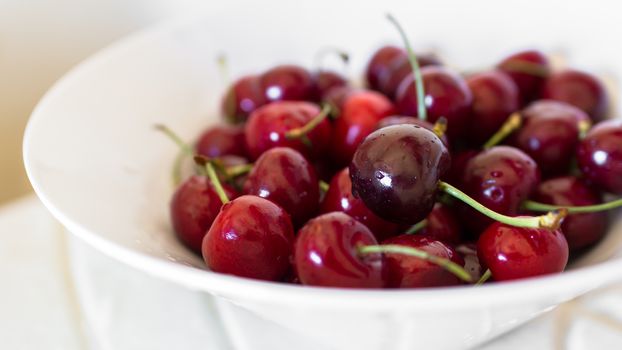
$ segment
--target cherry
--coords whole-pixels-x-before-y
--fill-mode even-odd
[[[450,155],[443,143],[433,132],[419,126],[402,124],[386,127],[375,131],[364,140],[356,151],[349,169],[352,182],[352,193],[362,199],[369,209],[383,219],[398,223],[413,224],[425,218],[434,206],[438,180],[450,166]]]
[[[286,275],[290,267],[294,237],[293,227],[288,214],[282,208],[270,201],[256,196],[244,195],[233,200],[223,206],[206,235],[202,244],[202,251],[205,262],[210,269],[216,272],[257,279],[275,281],[283,279]]]
[[[366,77],[368,85],[372,89],[380,91],[381,82],[388,80],[391,73],[391,62],[397,57],[402,56],[406,56],[406,51],[402,48],[394,46],[384,46],[377,50],[372,56],[367,66],[366,73]]]
[[[536,190],[540,180],[539,170],[535,161],[519,149],[506,146],[496,146],[480,153],[469,161],[465,170],[462,183],[464,192],[486,207],[502,214],[514,216],[519,214],[522,202],[530,197],[532,193]],[[460,215],[463,223],[476,236],[492,223],[492,220],[461,205]]]
[[[359,246],[376,245],[377,242],[370,230],[364,225],[346,214],[341,212],[333,212],[313,218],[299,230],[294,249],[294,257],[296,272],[302,284],[318,286],[352,288],[380,288],[385,286],[384,260],[382,254],[377,253],[367,254],[360,254],[358,250]]]
[[[393,104],[383,95],[373,91],[360,91],[351,94],[346,99],[341,110],[341,114],[334,124],[333,133],[331,138],[332,142],[331,155],[333,161],[336,165],[343,166],[347,165],[351,160],[354,153],[359,145],[374,129],[377,123],[385,117],[394,113]]]
[[[425,94],[425,104],[430,122],[436,122],[440,117],[444,117],[448,120],[447,134],[450,140],[454,140],[465,135],[470,122],[471,106],[473,98],[472,94],[463,78],[454,72],[444,67],[438,66],[429,66],[421,69]],[[414,77],[410,74],[402,82],[397,91],[395,99],[397,112],[404,115],[418,116],[418,102]]]
[[[244,131],[244,127],[240,125],[231,126],[225,125],[217,125],[209,128],[202,133],[195,147],[197,154],[210,158],[219,157],[229,155],[244,157],[247,157],[246,143]]]
[[[441,266],[420,258],[403,254],[389,253],[385,253],[385,263],[388,276],[388,287],[397,288],[411,288],[434,287],[457,285],[462,284],[461,280],[456,276]],[[395,244],[418,249],[439,257],[450,260],[461,266],[464,266],[464,261],[456,251],[449,245],[433,238],[424,236],[406,234],[394,237],[384,241],[383,245]]]
[[[335,88],[347,86],[347,81],[344,77],[337,73],[330,71],[320,70],[312,74],[313,88],[313,100],[318,102],[324,100],[329,91]]]
[[[398,231],[399,225],[387,221],[380,218],[367,208],[361,199],[357,198],[352,195],[352,183],[350,178],[349,169],[345,168],[337,173],[332,179],[328,190],[321,204],[321,213],[327,213],[337,211],[343,212],[367,226],[379,241],[394,235]]]
[[[323,97],[322,102],[333,106],[338,113],[335,114],[341,114],[345,101],[354,93],[358,91],[351,86],[347,85],[345,86],[340,86],[334,87],[330,89],[325,93]]]
[[[255,159],[268,149],[276,147],[287,147],[297,150],[312,159],[317,159],[321,156],[328,145],[327,141],[330,137],[331,126],[328,120],[324,120],[305,136],[309,143],[305,145],[304,138],[286,138],[286,132],[303,127],[321,112],[318,106],[309,102],[295,101],[283,101],[281,102],[273,102],[258,109],[252,113],[245,127],[246,142],[250,156]]]
[[[518,88],[522,106],[537,98],[539,94],[545,79],[549,75],[550,69],[550,65],[547,57],[539,51],[533,50],[528,50],[515,53],[501,61],[496,68],[508,74],[515,83]]]
[[[244,193],[255,195],[271,200],[287,210],[292,217],[293,224],[298,227],[317,212],[319,205],[319,190],[318,179],[314,169],[308,161],[298,152],[290,148],[278,147],[264,152],[256,161],[244,184]]]
[[[568,104],[551,100],[541,100],[532,103],[522,111],[523,125],[512,137],[510,143],[524,151],[536,161],[543,175],[548,176],[566,173],[569,168],[579,140],[581,124],[589,125],[589,116],[579,109]]]
[[[393,125],[406,124],[417,125],[434,132],[434,125],[424,120],[415,117],[409,116],[390,116],[383,119],[376,125],[376,129],[378,129],[389,126]],[[445,134],[441,135],[441,139],[447,148],[449,149],[449,140]]]
[[[568,69],[553,74],[548,78],[542,88],[541,97],[547,99],[552,99],[565,102],[575,106],[586,112],[596,121],[601,121],[605,119],[609,106],[609,101],[606,89],[601,81],[593,75],[582,71]]]
[[[305,69],[301,67],[293,65],[281,65],[264,72],[259,78],[261,87],[265,98],[268,102],[289,100],[292,101],[305,101],[313,99],[313,80],[311,74]]]
[[[467,150],[457,151],[452,154],[450,171],[447,171],[445,177],[448,182],[458,185],[461,185],[464,175],[467,166],[471,159],[478,155],[481,152],[476,150],[470,149],[465,149]]]
[[[448,206],[438,203],[436,203],[431,211],[426,218],[426,225],[417,234],[428,237],[431,239],[437,240],[454,246],[458,244],[462,241],[460,224],[455,214]]]
[[[560,206],[584,206],[600,204],[602,201],[599,194],[587,185],[584,181],[572,176],[565,176],[554,178],[541,183],[533,198],[537,201],[544,203]],[[577,214],[572,214],[565,218],[561,226],[561,230],[565,236],[571,250],[575,250],[583,248],[592,244],[600,239],[605,233],[607,225],[607,217],[606,212],[597,212]]]
[[[622,119],[601,122],[594,126],[580,143],[577,149],[577,159],[579,167],[587,179],[592,182],[605,191],[617,194],[622,194]]]
[[[242,123],[246,121],[250,113],[267,102],[264,96],[262,88],[260,84],[258,76],[250,75],[238,79],[229,89],[225,95],[222,102],[222,111],[228,121],[234,123]]]
[[[478,256],[481,263],[491,271],[494,280],[499,281],[512,280],[560,272],[564,270],[568,260],[569,251],[567,242],[560,230],[551,230],[540,228],[525,228],[509,226],[498,222],[488,227],[482,234],[477,243]]]
[[[467,78],[467,84],[473,95],[472,112],[472,117],[469,127],[469,131],[467,135],[472,143],[476,145],[481,145],[491,137],[503,124],[510,114],[519,109],[519,92],[513,80],[506,74],[500,71],[494,70],[475,74]]]

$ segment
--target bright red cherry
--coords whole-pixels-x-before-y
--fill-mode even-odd
[[[246,121],[250,113],[267,102],[264,96],[262,88],[260,84],[258,76],[251,75],[240,78],[231,86],[225,95],[222,102],[222,111],[226,119],[233,123],[242,123]]]
[[[510,76],[518,88],[521,100],[523,105],[527,104],[538,97],[544,81],[549,74],[551,69],[548,58],[544,54],[539,51],[533,50],[529,50],[516,53],[506,58],[499,63],[497,68]]]
[[[217,125],[209,128],[202,133],[195,147],[196,152],[200,155],[210,158],[231,155],[243,157],[247,157],[246,143],[244,131],[244,127],[240,125],[231,126],[225,125]]]
[[[594,126],[580,143],[577,149],[577,158],[579,167],[587,179],[608,193],[622,194],[622,120],[617,119],[601,122]]]
[[[385,253],[386,268],[388,276],[388,287],[397,288],[415,288],[436,287],[458,285],[462,284],[461,280],[453,274],[437,264],[416,257],[395,253]],[[418,249],[439,257],[450,260],[461,266],[464,266],[464,261],[460,255],[449,245],[433,238],[424,236],[407,234],[394,237],[384,241],[382,244],[394,244]]]
[[[542,182],[539,187],[533,198],[539,202],[560,206],[584,206],[600,204],[602,201],[599,194],[587,185],[584,181],[572,176],[563,176]],[[599,240],[605,233],[607,226],[607,212],[591,212],[593,213],[572,214],[568,215],[564,220],[561,226],[561,230],[565,236],[571,250],[577,250],[588,246]]]
[[[273,102],[258,109],[252,113],[245,127],[246,142],[250,156],[255,159],[268,149],[276,147],[287,147],[297,150],[312,159],[316,159],[323,155],[328,143],[331,133],[331,126],[328,120],[324,120],[305,136],[311,143],[306,145],[302,138],[294,139],[288,139],[285,134],[291,130],[303,127],[321,112],[319,107],[313,103],[298,101],[284,101],[282,102]]]
[[[261,87],[265,98],[268,102],[289,100],[290,101],[307,101],[313,99],[313,80],[310,73],[304,68],[293,65],[282,65],[273,68],[263,73],[259,78]]]
[[[345,168],[336,174],[331,181],[329,189],[325,195],[321,207],[321,213],[327,213],[337,211],[343,212],[367,226],[379,241],[394,235],[400,227],[397,224],[389,222],[380,218],[367,208],[361,199],[354,197],[351,190],[352,186],[349,173],[349,169]]]
[[[244,193],[254,195],[268,199],[280,205],[291,215],[294,224],[297,228],[317,212],[319,205],[319,190],[318,179],[314,169],[308,161],[298,152],[290,148],[278,147],[264,152],[256,161],[244,184]]]
[[[437,202],[426,218],[427,223],[425,227],[417,234],[455,246],[462,242],[461,228],[458,220],[452,209],[445,205],[438,203]]]
[[[581,71],[568,69],[553,74],[548,78],[543,86],[541,94],[542,98],[548,99],[552,99],[565,102],[575,106],[581,109],[591,116],[596,121],[601,121],[605,119],[609,108],[609,100],[606,89],[601,81],[594,75]]]
[[[203,257],[207,265],[212,271],[250,278],[272,281],[282,280],[290,268],[290,262],[294,237],[293,227],[288,214],[279,206],[268,200],[255,196],[246,195],[237,198],[224,205],[205,236],[202,246]]]
[[[554,230],[514,227],[496,222],[484,231],[478,240],[477,247],[480,262],[490,270],[494,280],[499,281],[513,280],[560,272],[564,270],[568,260],[569,251],[567,242],[560,230]]]
[[[294,257],[296,272],[302,284],[329,287],[356,288],[383,288],[386,283],[385,278],[383,255],[378,253],[368,254],[360,254],[358,250],[359,246],[376,245],[377,242],[370,230],[364,225],[342,212],[332,212],[312,219],[299,230],[295,245]]]

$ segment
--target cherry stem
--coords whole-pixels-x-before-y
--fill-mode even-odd
[[[496,133],[483,145],[483,149],[487,150],[495,146],[516,130],[521,127],[522,123],[522,118],[520,112],[516,112],[511,114],[508,118]]]
[[[230,179],[238,177],[244,175],[248,173],[252,170],[254,165],[252,163],[248,164],[242,164],[224,168],[224,172],[228,180],[229,179]]]
[[[405,32],[402,27],[392,14],[387,14],[387,18],[397,29],[404,43],[404,45],[407,51],[408,57],[413,73],[417,97],[418,117],[422,120],[427,120],[427,113],[425,103],[425,96],[423,80],[420,67],[418,61]]]
[[[455,187],[443,181],[438,181],[438,187],[439,191],[446,193],[460,200],[486,216],[494,220],[508,225],[517,227],[536,228],[557,229],[568,212],[562,208],[557,208],[544,215],[538,216],[534,216],[512,217],[498,213],[486,207]]]
[[[228,86],[230,83],[230,76],[229,72],[228,61],[226,55],[222,53],[218,55],[216,59],[218,67],[222,82],[224,86]]]
[[[523,203],[523,208],[527,210],[536,211],[550,211],[564,209],[570,214],[589,213],[614,209],[622,206],[622,198],[611,201],[595,205],[581,206],[559,206],[546,204],[528,200]]]
[[[346,52],[336,47],[324,47],[318,51],[314,59],[315,65],[320,70],[324,70],[322,69],[324,58],[328,55],[335,55],[339,57],[345,68],[349,63],[350,59],[350,55]]]
[[[328,192],[329,188],[329,184],[322,180],[320,180],[319,183],[320,190],[325,193]]]
[[[447,119],[444,117],[440,117],[433,126],[432,130],[437,136],[440,140],[445,134],[447,129],[448,122],[447,124]]]
[[[487,269],[484,273],[475,284],[476,285],[481,285],[485,283],[492,275],[492,274],[490,270],[491,269]]]
[[[184,159],[189,156],[193,156],[193,148],[180,138],[178,135],[165,125],[161,124],[154,125],[155,129],[163,133],[170,139],[179,147],[180,151],[177,155],[174,161],[172,169],[172,181],[174,186],[178,186],[181,182],[181,170]]]
[[[592,126],[591,121],[587,120],[582,120],[578,122],[579,135],[579,139],[582,140],[584,139],[591,128]]]
[[[400,245],[388,244],[386,245],[371,245],[359,247],[359,254],[380,253],[386,253],[401,254],[418,258],[428,261],[443,268],[457,277],[466,282],[471,282],[473,277],[461,266],[448,259],[442,258],[419,249]]]
[[[428,222],[427,219],[424,219],[410,227],[406,232],[406,234],[414,234],[418,232],[427,226]]]
[[[325,104],[319,114],[317,115],[307,123],[304,126],[290,130],[285,133],[285,138],[290,140],[295,139],[299,139],[305,136],[314,129],[326,119],[329,115],[331,111],[331,107],[329,104]]]
[[[512,72],[523,73],[539,77],[547,77],[549,72],[548,68],[544,65],[527,61],[522,61],[517,60],[513,61],[507,62],[503,64],[503,69],[507,70]]]
[[[197,164],[202,166],[205,168],[207,176],[214,188],[222,203],[222,204],[226,204],[230,201],[215,170],[214,166],[213,161],[203,156],[198,155],[193,158]]]

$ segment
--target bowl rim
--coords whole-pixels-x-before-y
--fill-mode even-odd
[[[569,299],[579,294],[622,279],[614,272],[622,270],[622,259],[614,259],[562,273],[494,284],[487,284],[474,288],[470,285],[463,286],[419,289],[351,289],[304,286],[255,280],[203,270],[135,251],[120,244],[106,239],[64,214],[38,181],[40,175],[33,166],[34,158],[30,145],[34,142],[32,135],[40,120],[47,118],[46,111],[48,105],[69,86],[80,80],[81,75],[103,64],[111,57],[122,55],[124,51],[139,42],[157,41],[159,36],[201,18],[200,13],[162,22],[131,34],[114,42],[85,59],[60,78],[45,94],[33,110],[25,129],[23,144],[23,159],[27,175],[36,194],[47,209],[67,230],[99,251],[134,268],[175,283],[230,299],[251,300],[259,302],[300,303],[322,307],[353,308],[360,310],[380,310],[389,307],[415,307],[423,309],[449,309],[474,304],[512,303],[541,298],[545,296]]]

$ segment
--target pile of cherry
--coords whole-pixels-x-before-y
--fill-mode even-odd
[[[622,120],[607,119],[608,95],[601,81],[590,73],[569,69],[553,71],[546,56],[538,51],[520,51],[500,61],[494,68],[471,74],[458,74],[433,55],[411,55],[409,50],[387,45],[374,53],[366,68],[367,88],[354,87],[341,74],[326,70],[309,71],[296,65],[279,65],[258,75],[245,76],[234,82],[223,100],[223,112],[229,124],[208,127],[193,148],[182,144],[186,153],[194,156],[197,171],[178,186],[170,206],[174,231],[185,245],[201,255],[212,271],[257,279],[331,287],[388,288],[447,286],[491,280],[502,281],[560,272],[566,267],[570,255],[581,253],[604,236],[608,226],[606,210],[622,205],[619,200],[603,203],[603,194],[622,194]]]

